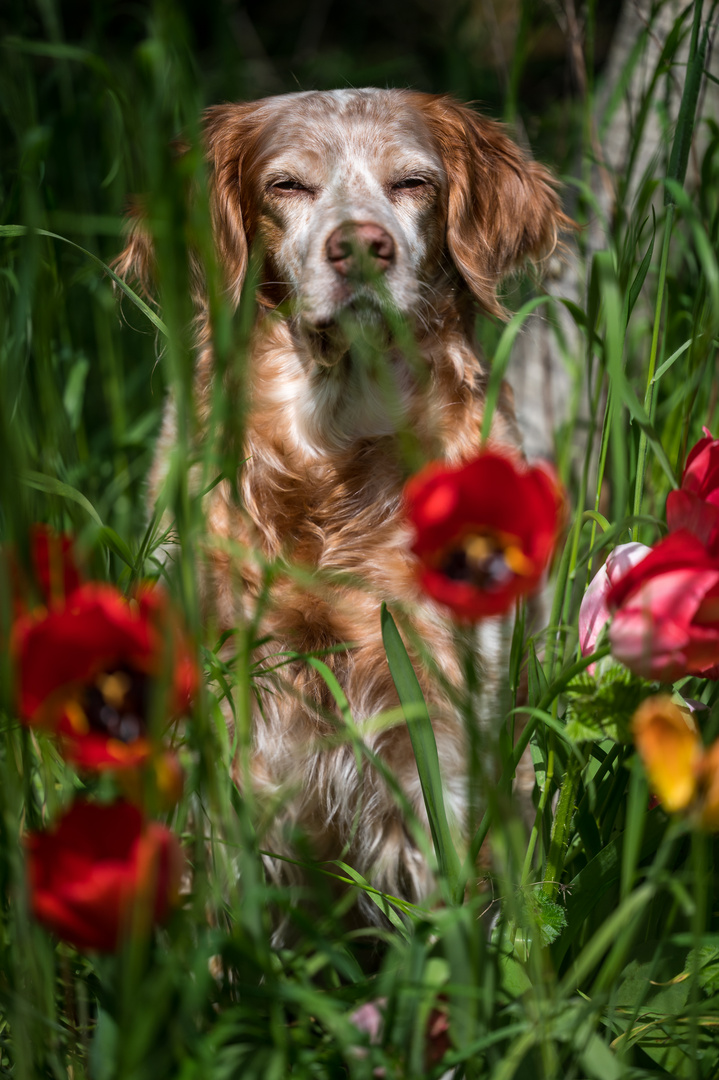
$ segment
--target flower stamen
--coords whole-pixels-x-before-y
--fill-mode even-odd
[[[147,700],[148,680],[146,675],[129,667],[124,667],[110,672],[102,672],[95,677],[94,685],[85,686],[81,708],[92,730],[125,744],[131,743],[145,735],[147,731]]]
[[[515,537],[492,530],[465,534],[458,546],[445,551],[439,565],[440,571],[452,580],[466,582],[480,589],[491,591],[503,587],[512,576],[530,576],[534,570],[533,562],[525,556]]]

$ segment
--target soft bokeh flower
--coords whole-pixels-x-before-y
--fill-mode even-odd
[[[146,933],[152,924],[163,921],[178,898],[184,861],[178,840],[167,828],[156,822],[144,821],[141,812],[132,804],[121,801],[106,806],[81,800],[75,803],[51,831],[30,833],[26,838],[30,904],[35,918],[62,939],[82,949],[112,952],[131,931]]]
[[[604,564],[592,579],[582,599],[579,614],[579,643],[583,655],[588,655],[593,652],[600,634],[611,616],[607,604],[607,597],[611,589],[628,571],[648,555],[651,550],[648,546],[637,542],[619,545],[610,552]]]
[[[692,673],[713,679],[719,677],[719,557],[712,555],[697,536],[685,530],[679,530],[666,537],[613,585],[607,597],[607,606],[614,616],[609,635],[612,655],[639,676],[668,682]]]
[[[62,601],[81,584],[81,576],[76,561],[73,541],[68,535],[54,533],[49,527],[37,524],[32,527],[30,535],[33,567],[38,585],[46,602]]]
[[[30,528],[28,558],[25,563],[20,558],[16,547],[9,547],[5,552],[11,584],[14,611],[17,616],[30,609],[39,601],[47,607],[62,603],[81,583],[82,578],[77,563],[73,541],[68,535],[55,533],[48,525],[36,524]]]
[[[690,710],[682,708],[666,695],[656,695],[645,700],[634,715],[633,724],[635,744],[644,764],[652,790],[669,813],[683,812],[690,814],[701,827],[711,830],[719,829],[719,739],[709,749],[704,749]]]
[[[666,506],[667,522],[670,530],[687,529],[693,533],[715,553],[719,550],[719,440],[714,439],[705,428],[705,437],[698,441],[689,453],[683,475],[680,489],[669,494]]]
[[[554,549],[563,500],[557,480],[548,469],[522,466],[503,454],[487,450],[466,464],[455,467],[434,463],[409,480],[405,490],[407,515],[415,533],[412,549],[419,561],[419,580],[424,591],[463,620],[470,621],[507,612],[517,598],[535,591]]]
[[[439,1063],[451,1047],[449,1035],[449,1020],[443,1001],[442,1008],[433,1007],[427,1019],[425,1033],[425,1064],[428,1069]],[[387,1000],[382,997],[366,1003],[355,1010],[349,1018],[358,1029],[368,1036],[368,1040],[371,1045],[380,1045],[382,1041]],[[386,1076],[385,1068],[376,1068],[372,1074],[379,1078]],[[355,1048],[358,1054],[365,1052],[363,1048]]]
[[[132,768],[147,760],[154,751],[148,722],[153,715],[166,721],[186,710],[199,678],[186,638],[177,629],[166,594],[159,588],[145,588],[129,601],[112,586],[89,582],[77,588],[62,605],[23,614],[13,627],[12,647],[17,666],[17,683],[20,715],[26,722],[44,726],[61,736],[64,751],[79,767],[98,770]]]

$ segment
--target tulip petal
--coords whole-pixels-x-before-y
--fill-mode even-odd
[[[696,536],[704,543],[708,543],[712,538],[719,523],[719,507],[707,500],[702,499],[692,492],[681,490],[671,491],[667,498],[666,509],[667,524],[670,530],[687,529]]]
[[[616,613],[609,632],[612,655],[631,670],[644,677],[672,681],[687,673],[701,673],[719,661],[719,634],[716,627],[695,625],[693,621],[706,597],[719,583],[719,569],[696,570],[685,567],[650,576],[646,581],[635,582],[635,588]],[[634,575],[648,564],[649,556],[627,575]],[[622,588],[625,579],[610,593],[609,604],[617,590]]]
[[[652,790],[657,794],[664,807],[670,812],[685,810],[689,807],[697,792],[696,766],[701,758],[701,743],[689,717],[667,695],[659,695],[645,700],[634,715],[633,730],[636,747],[644,763]]]
[[[704,755],[699,770],[699,777],[703,790],[704,795],[700,813],[700,823],[704,828],[714,831],[719,830],[719,740],[716,740]]]
[[[153,921],[162,921],[177,898],[184,860],[178,841],[168,829],[156,822],[145,822],[137,807],[123,801],[102,806],[79,799],[50,831],[30,833],[26,838],[30,900],[35,917],[60,937],[82,949],[114,951],[125,934],[131,929],[146,931]]]
[[[610,617],[606,600],[610,589],[626,572],[648,555],[651,549],[647,546],[636,541],[618,546],[609,555],[604,566],[595,574],[583,597],[579,614],[579,643],[583,655],[587,655],[594,651],[597,639]]]

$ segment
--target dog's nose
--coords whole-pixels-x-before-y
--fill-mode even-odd
[[[357,269],[358,264],[362,262],[380,272],[385,272],[394,258],[395,248],[393,239],[380,225],[369,222],[349,222],[339,226],[329,236],[326,243],[326,257],[337,273],[345,277]]]

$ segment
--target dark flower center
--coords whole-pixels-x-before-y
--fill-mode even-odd
[[[78,697],[66,711],[75,733],[81,735],[91,732],[126,743],[131,743],[147,734],[147,717],[149,700],[149,680],[146,674],[126,666],[121,666],[111,671],[98,673],[93,682],[85,685]]]
[[[438,569],[451,580],[467,583],[482,591],[495,591],[503,587],[515,576],[528,576],[534,570],[534,564],[522,551],[517,537],[488,530],[466,534],[458,545],[447,549],[439,563]]]

